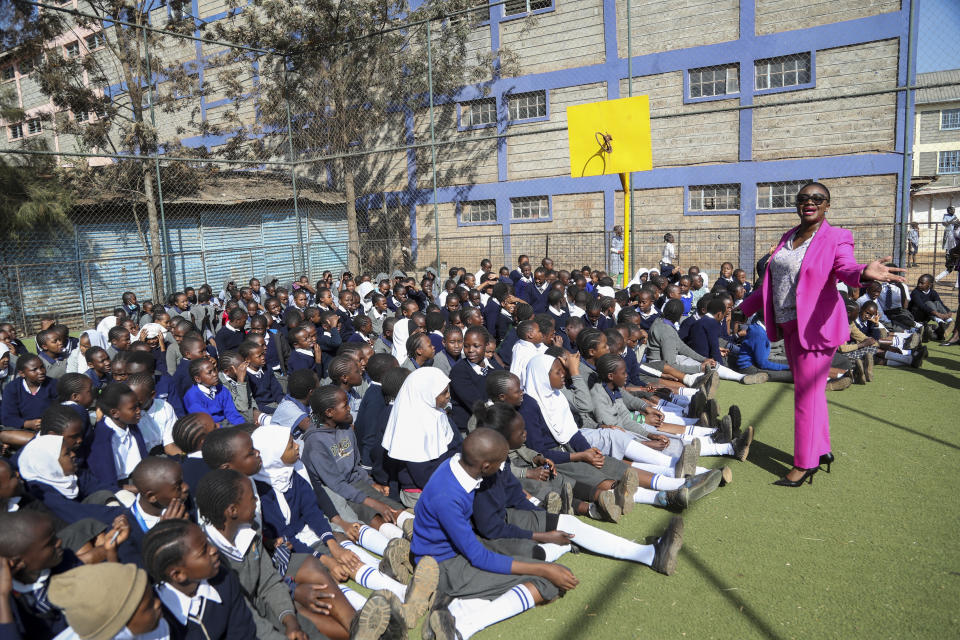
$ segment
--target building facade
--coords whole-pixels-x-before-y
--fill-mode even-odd
[[[960,207],[960,69],[919,74],[916,81],[919,86],[929,86],[916,91],[914,125],[913,170],[914,180],[923,182],[912,194],[912,214],[911,221],[920,223],[923,229],[926,225],[941,222],[948,206]]]

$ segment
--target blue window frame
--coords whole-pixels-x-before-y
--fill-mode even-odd
[[[960,173],[960,150],[951,150],[949,151],[941,151],[938,155],[938,163],[937,174],[955,174]]]
[[[960,129],[960,108],[955,109],[946,109],[941,111],[941,123],[940,128],[943,130],[955,130]]]

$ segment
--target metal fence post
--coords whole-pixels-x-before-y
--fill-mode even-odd
[[[439,235],[439,217],[437,199],[436,143],[434,123],[434,99],[432,69],[432,46],[431,27],[432,21],[427,21],[427,30],[428,70],[429,107],[430,119],[431,161],[434,221],[436,262],[437,270],[440,266]]]
[[[625,272],[628,274],[634,274],[633,266],[636,259],[635,241],[636,233],[636,227],[634,219],[634,205],[635,201],[634,192],[634,184],[631,171],[629,185],[629,209],[627,213],[630,217],[630,237],[625,239],[630,244],[629,259],[629,264],[624,265]],[[631,12],[631,0],[627,0],[626,6],[627,18],[627,50],[628,76],[628,97],[632,97],[632,35]],[[606,256],[604,262],[606,263],[610,256]],[[630,280],[625,277],[624,282]]]
[[[898,239],[895,229],[894,239],[898,240],[893,252],[895,261],[902,265],[906,256],[906,241],[910,218],[912,217],[911,189],[912,167],[912,150],[913,118],[911,118],[914,92],[908,89],[903,96],[904,103],[903,116],[903,153],[902,176],[901,216]],[[910,0],[907,51],[907,60],[906,69],[907,73],[906,86],[913,86],[915,81],[916,16],[918,0]]]
[[[159,144],[156,140],[153,151],[157,185],[157,194],[161,226],[160,247],[153,247],[154,252],[159,250],[164,257],[161,262],[164,273],[164,280],[168,292],[174,290],[169,262],[169,251],[167,230],[166,225],[159,155]],[[153,82],[148,40],[146,29],[142,29],[144,46],[144,50],[147,73],[147,94],[151,123],[156,136],[156,122],[153,98]],[[153,197],[153,194],[148,194],[148,197]]]
[[[23,329],[24,333],[28,332],[23,295],[23,290],[21,280],[19,265],[15,265],[15,269],[18,294]]]
[[[80,242],[78,225],[74,224],[74,232],[75,252],[77,263],[77,274],[78,278],[81,307],[82,316],[85,324],[87,323],[87,317],[86,302],[84,292],[82,273],[80,258]]]
[[[287,61],[284,57],[283,63],[284,97],[286,116],[288,147],[290,158],[291,179],[293,192],[293,202],[297,225],[298,244],[300,248],[301,265],[305,265],[303,232],[298,202],[298,194],[296,174],[295,154],[292,137],[292,122],[287,77]],[[294,265],[294,272],[298,271]]]

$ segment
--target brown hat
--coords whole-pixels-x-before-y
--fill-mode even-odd
[[[124,628],[139,606],[148,583],[146,572],[132,564],[105,562],[97,564],[81,566],[51,578],[48,594],[49,600],[63,611],[71,628],[84,640],[110,640]]]

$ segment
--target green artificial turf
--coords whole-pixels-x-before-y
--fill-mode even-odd
[[[817,473],[812,484],[793,489],[770,485],[793,461],[793,387],[779,382],[747,387],[722,381],[717,397],[723,411],[731,402],[741,406],[745,424],[754,424],[758,434],[745,463],[719,458],[701,458],[703,466],[731,465],[735,481],[685,511],[684,544],[675,574],[668,578],[642,566],[586,554],[566,555],[560,560],[578,576],[581,585],[560,600],[489,628],[474,637],[543,640],[586,638],[956,638],[960,624],[960,474],[960,347],[944,348],[929,344],[930,356],[922,369],[876,367],[875,382],[829,394],[833,450],[837,458],[831,474]],[[638,507],[618,525],[598,525],[636,541],[659,532],[671,515],[660,508]]]

